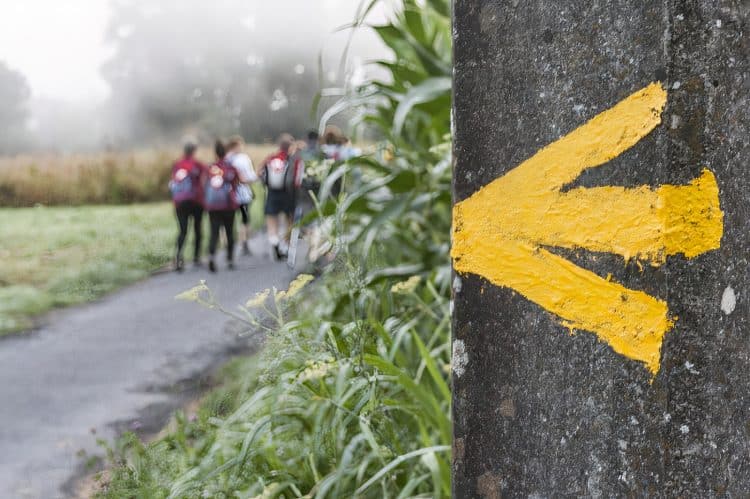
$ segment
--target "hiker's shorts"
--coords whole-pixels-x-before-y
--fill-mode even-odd
[[[273,216],[284,213],[290,216],[294,213],[294,196],[284,191],[279,191],[269,190],[265,206],[265,214]]]

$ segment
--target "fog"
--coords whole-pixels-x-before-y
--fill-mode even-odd
[[[70,23],[65,30],[100,30],[102,45],[80,55],[94,59],[94,53],[107,54],[99,60],[80,60],[74,52],[66,55],[71,68],[95,67],[99,82],[90,81],[92,91],[75,93],[70,91],[51,96],[38,93],[37,87],[56,90],[52,82],[36,73],[30,81],[20,69],[4,64],[0,53],[0,154],[34,150],[68,151],[128,148],[175,142],[188,133],[205,140],[238,132],[250,141],[268,141],[284,130],[297,134],[316,127],[323,109],[310,113],[316,94],[323,88],[342,88],[362,82],[373,69],[365,62],[386,55],[372,33],[361,31],[354,34],[347,59],[341,59],[350,39],[350,30],[334,33],[334,29],[352,21],[359,7],[359,0],[215,0],[211,2],[192,0],[110,0],[101,26]],[[16,60],[23,61],[24,47],[15,47]],[[385,14],[377,11],[369,20],[375,22]],[[50,64],[62,65],[58,55]],[[322,107],[332,102],[324,99]]]

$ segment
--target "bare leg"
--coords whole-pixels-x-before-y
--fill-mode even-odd
[[[279,234],[279,229],[278,218],[273,215],[268,215],[266,218],[266,222],[268,234],[268,238],[270,245],[274,246],[278,245],[280,239]]]
[[[283,238],[284,235],[282,231],[283,229],[280,224],[281,220],[281,215],[271,215],[267,217],[268,238],[271,249],[272,255],[276,260],[283,258],[284,254],[284,247],[288,246]]]
[[[285,255],[288,253],[290,243],[291,229],[290,217],[286,213],[282,213],[278,215],[279,223],[279,232],[281,240],[279,246],[281,253]]]
[[[287,214],[284,213],[280,215],[281,221],[282,226],[283,224],[284,232],[284,240],[288,242],[290,241],[290,237],[292,229],[292,222],[291,217]]]

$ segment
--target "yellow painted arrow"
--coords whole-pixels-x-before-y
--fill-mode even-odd
[[[719,247],[723,231],[723,214],[720,208],[718,187],[714,176],[708,169],[688,185],[628,188],[611,186],[562,190],[586,169],[602,165],[629,149],[659,125],[667,95],[660,83],[652,83],[545,148],[454,207],[453,247],[451,252],[456,272],[478,274],[497,285],[511,288],[561,318],[565,326],[594,333],[620,354],[644,363],[654,375],[659,371],[662,338],[673,325],[666,303],[641,291],[632,290],[588,271],[549,251],[543,247],[581,248],[645,260],[660,266],[669,255],[683,254],[688,259]]]

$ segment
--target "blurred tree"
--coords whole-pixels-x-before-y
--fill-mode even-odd
[[[28,104],[31,94],[29,85],[25,77],[20,73],[11,69],[4,63],[0,61],[0,154],[10,154],[15,153],[23,149],[29,139],[27,126],[29,117]]]
[[[112,3],[112,17],[107,36],[114,49],[113,55],[103,68],[103,75],[112,87],[111,106],[116,122],[111,125],[117,145],[154,142],[161,139],[174,140],[187,131],[206,138],[240,132],[250,141],[270,140],[284,130],[299,134],[316,123],[310,116],[310,109],[319,87],[317,58],[326,32],[317,2],[299,2],[299,9],[281,10],[271,2],[248,2],[244,0],[223,0],[215,2],[201,2],[190,0],[167,0],[157,3],[146,0],[119,0]]]

